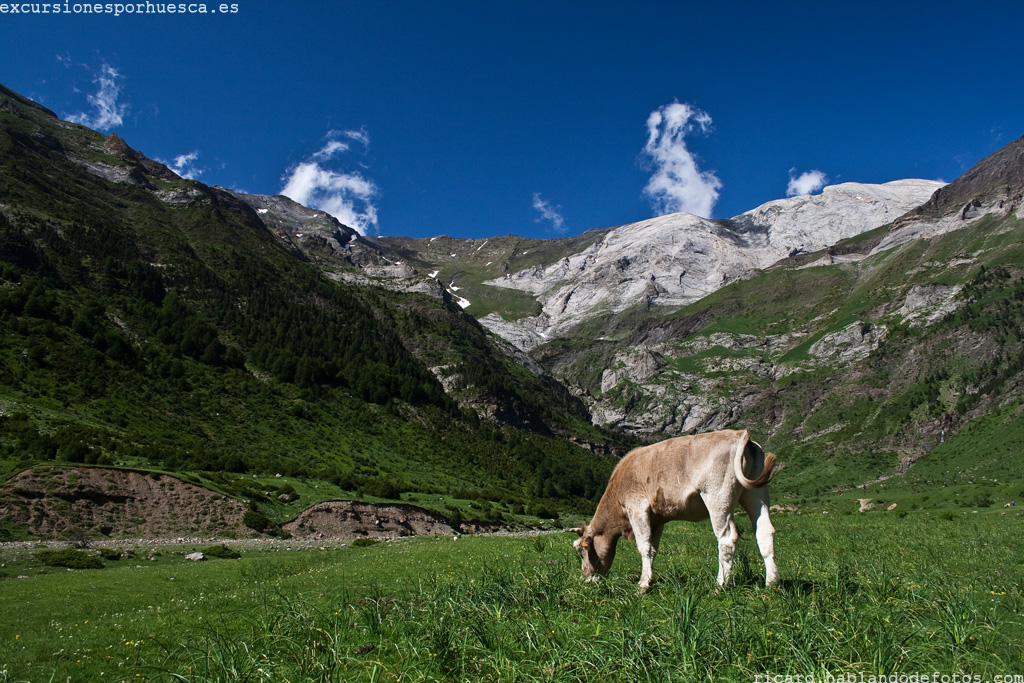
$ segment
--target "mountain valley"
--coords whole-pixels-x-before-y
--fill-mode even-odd
[[[368,237],[286,197],[243,194],[179,177],[121,140],[72,123],[0,85],[0,473],[0,538],[30,538],[44,527],[32,524],[24,473],[92,466],[174,477],[212,491],[238,518],[243,506],[263,533],[276,533],[310,506],[335,499],[415,503],[457,522],[527,523],[590,511],[619,455],[640,442],[714,429],[746,428],[784,463],[772,491],[793,506],[845,496],[897,497],[904,508],[991,503],[1024,491],[1024,472],[1017,454],[1024,435],[1024,137],[1003,148],[949,185],[923,180],[830,186],[820,194],[774,201],[727,220],[675,214],[560,239]],[[98,533],[103,517],[91,515],[85,532]]]

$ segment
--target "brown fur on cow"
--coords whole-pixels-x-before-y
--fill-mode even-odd
[[[719,544],[719,585],[724,586],[729,577],[738,534],[733,516],[737,504],[741,504],[750,517],[766,569],[766,586],[778,581],[774,557],[774,531],[769,516],[769,498],[767,486],[774,473],[776,458],[751,440],[748,431],[727,430],[675,438],[630,451],[616,467],[590,524],[573,530],[580,534],[574,545],[581,558],[583,575],[588,581],[604,576],[611,567],[619,539],[635,537],[643,565],[640,584],[642,590],[650,589],[653,559],[658,550],[665,522],[676,520],[699,521],[710,518]]]

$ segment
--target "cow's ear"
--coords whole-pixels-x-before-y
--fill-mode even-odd
[[[593,542],[593,535],[589,534],[583,535],[581,533],[580,547],[585,548],[590,548]]]
[[[578,535],[582,537],[583,536],[585,531],[585,527],[575,527],[577,528],[572,528],[567,531],[569,531],[577,533]]]

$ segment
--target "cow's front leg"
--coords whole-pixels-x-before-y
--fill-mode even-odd
[[[639,553],[641,558],[642,568],[639,584],[640,592],[646,592],[650,589],[653,576],[653,563],[657,548],[648,511],[631,511],[628,515]],[[657,535],[660,542],[660,527]]]
[[[642,564],[642,572],[640,584],[641,592],[646,592],[650,589],[653,576],[653,562],[659,551],[661,538],[664,528],[664,524],[651,524],[650,529],[649,540],[646,550],[642,549],[638,540],[638,552],[640,552]]]

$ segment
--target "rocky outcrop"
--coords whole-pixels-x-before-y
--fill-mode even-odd
[[[641,347],[622,352],[616,356],[611,366],[603,371],[601,382],[601,391],[605,394],[625,379],[632,381],[643,381],[655,375],[664,363],[649,348]]]
[[[956,298],[962,288],[958,286],[952,286],[940,284],[929,284],[913,286],[906,296],[903,305],[896,311],[906,323],[925,326],[935,323],[956,309],[959,303]]]
[[[93,151],[103,151],[111,158],[110,162],[77,157],[69,153],[67,158],[81,165],[91,173],[112,182],[136,185],[152,191],[158,190],[154,180],[166,182],[181,182],[181,178],[163,164],[148,158],[140,152],[132,148],[116,133],[111,133],[104,142],[102,148]]]
[[[1019,210],[1024,189],[1024,136],[980,161],[953,182],[936,191],[929,200],[896,221],[892,229],[898,230],[903,224],[919,220],[923,217],[940,216],[961,212],[971,206],[983,206],[1006,200],[1012,205],[1012,210]]]
[[[871,253],[876,254],[919,239],[930,239],[953,231],[966,229],[978,224],[986,217],[1000,219],[1012,215],[1019,219],[1024,218],[1024,205],[1021,201],[1021,194],[1008,192],[987,201],[974,200],[965,204],[954,212],[938,216],[925,215],[912,220],[900,220],[874,249]]]
[[[919,238],[929,238],[974,225],[987,216],[1000,218],[1012,215],[1019,219],[1024,218],[1024,136],[997,151],[979,162],[953,182],[940,188],[925,202],[896,219],[888,235],[876,248],[875,252],[883,251]]]
[[[821,363],[831,365],[845,365],[862,360],[875,350],[884,339],[888,330],[883,326],[877,326],[865,322],[857,321],[837,331],[825,335],[810,346],[810,354]]]
[[[619,352],[602,376],[600,393],[591,397],[590,406],[594,422],[637,434],[683,434],[727,428],[754,403],[760,400],[759,391],[791,373],[811,371],[824,367],[848,366],[864,359],[884,340],[888,332],[885,326],[856,322],[824,335],[810,346],[806,358],[782,362],[780,358],[811,335],[808,330],[764,337],[720,332],[640,344]]]
[[[326,250],[343,259],[346,254],[351,252],[354,242],[358,237],[358,233],[322,210],[310,209],[282,195],[257,195],[231,192],[232,194],[255,210],[262,223],[272,232],[282,239],[291,243],[314,241],[320,242],[311,246]]]
[[[394,291],[426,294],[440,299],[451,300],[451,296],[439,282],[423,275],[411,264],[404,260],[389,247],[362,236],[355,230],[343,224],[325,211],[308,208],[282,195],[258,195],[238,193],[218,187],[252,207],[265,227],[295,253],[318,263],[325,275],[337,281],[359,286],[379,286]]]

